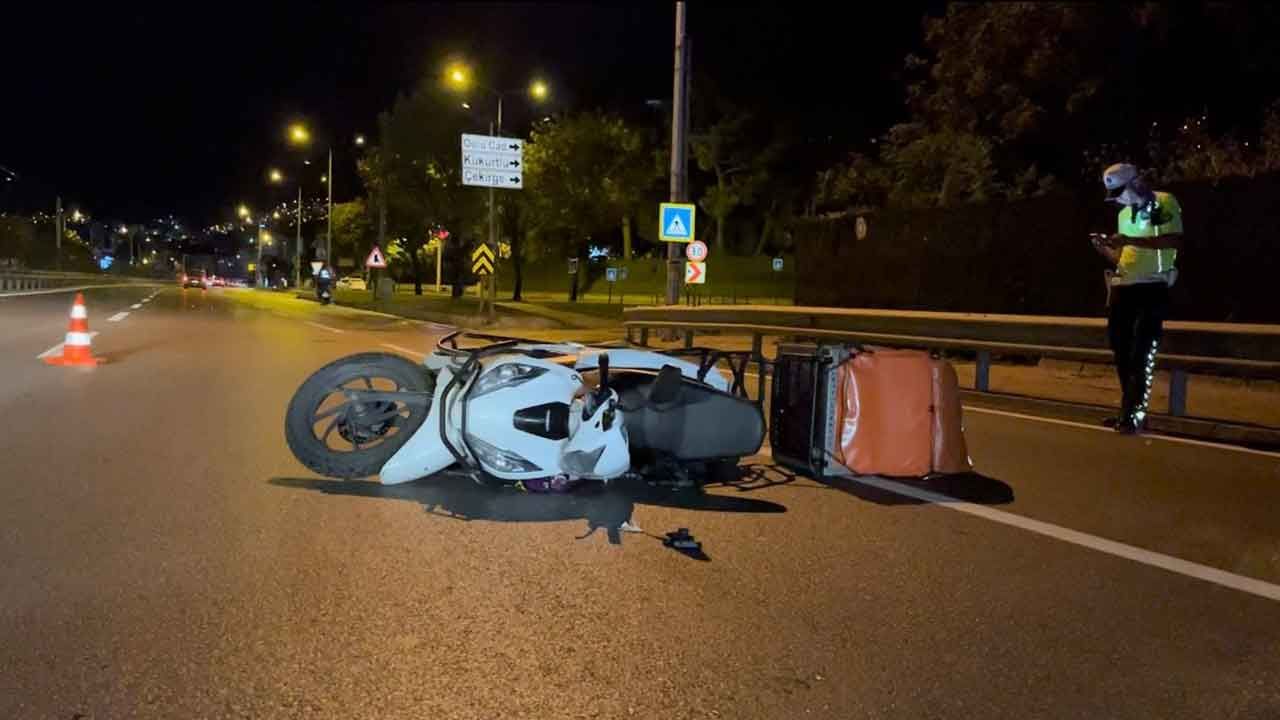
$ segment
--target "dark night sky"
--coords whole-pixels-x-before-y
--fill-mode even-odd
[[[269,198],[261,180],[265,166],[291,160],[281,129],[293,117],[305,118],[317,134],[346,144],[356,131],[374,132],[376,115],[422,78],[438,72],[445,55],[465,54],[493,85],[521,87],[535,69],[551,79],[557,110],[596,108],[633,112],[649,98],[668,99],[671,93],[673,2],[625,6],[513,4],[509,5],[346,4],[342,6],[273,5],[170,5],[132,10],[115,3],[64,10],[6,10],[6,31],[0,45],[4,97],[0,134],[0,163],[23,175],[22,200],[51,204],[54,190],[101,218],[140,221],[166,211],[204,222],[224,218],[238,199],[261,204]],[[828,132],[839,147],[880,132],[899,115],[903,100],[896,74],[906,53],[919,42],[922,5],[914,3],[879,4],[874,10],[827,10],[806,4],[738,8],[695,4],[689,10],[695,69],[732,93],[804,118],[814,132]],[[351,160],[339,155],[337,197],[346,200],[357,188]],[[512,121],[520,123],[518,103]]]

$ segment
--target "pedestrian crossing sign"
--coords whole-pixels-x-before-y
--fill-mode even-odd
[[[660,239],[667,242],[691,242],[695,237],[696,210],[694,204],[676,203],[660,203],[659,231]]]

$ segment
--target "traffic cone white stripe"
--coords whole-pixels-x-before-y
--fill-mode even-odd
[[[67,332],[64,345],[69,346],[89,346],[91,341],[91,335],[86,332]]]
[[[87,319],[87,312],[85,306],[76,303],[72,308],[70,317],[73,319]]]

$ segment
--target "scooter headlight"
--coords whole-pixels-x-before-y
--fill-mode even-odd
[[[545,374],[546,368],[517,363],[506,363],[490,370],[480,377],[470,394],[470,398],[477,398],[501,389],[520,385]]]
[[[596,466],[604,452],[606,446],[602,445],[591,451],[579,450],[567,452],[563,455],[561,463],[565,471],[572,475],[584,476],[594,474]]]
[[[466,437],[469,448],[476,454],[482,463],[502,472],[517,473],[541,471],[539,467],[516,453],[500,449],[468,433]]]

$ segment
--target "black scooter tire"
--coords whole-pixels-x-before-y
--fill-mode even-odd
[[[398,355],[383,353],[361,353],[336,360],[313,373],[296,391],[288,407],[285,420],[285,439],[294,456],[307,468],[321,475],[341,479],[363,478],[377,474],[381,468],[419,428],[426,419],[428,407],[409,405],[410,413],[395,435],[369,448],[347,452],[334,451],[315,436],[313,420],[317,409],[327,396],[346,383],[364,377],[392,378],[404,391],[429,392],[433,387],[429,370]]]

